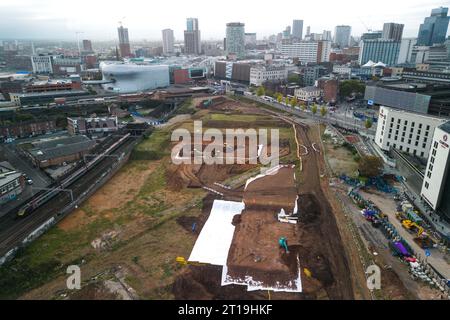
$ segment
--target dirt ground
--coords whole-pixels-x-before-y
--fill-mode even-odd
[[[299,206],[300,220],[295,227],[289,226],[285,229],[281,228],[279,233],[275,232],[275,238],[271,241],[266,237],[257,237],[266,230],[257,221],[264,221],[265,226],[270,227],[270,221],[275,221],[274,214],[266,214],[260,210],[250,211],[246,218],[244,214],[236,229],[234,243],[230,249],[229,262],[242,264],[242,260],[237,260],[240,255],[247,264],[242,265],[244,271],[251,264],[255,264],[254,253],[249,251],[248,246],[239,247],[245,237],[239,238],[239,228],[243,229],[245,235],[251,234],[252,240],[248,243],[255,243],[255,251],[259,246],[261,240],[264,246],[268,246],[264,253],[272,252],[280,258],[281,254],[273,240],[282,234],[288,234],[288,239],[292,239],[290,246],[291,253],[299,254],[302,268],[306,268],[312,272],[312,278],[302,277],[303,293],[299,294],[278,293],[273,295],[274,299],[354,299],[353,283],[350,275],[354,269],[350,270],[346,252],[343,246],[333,209],[322,191],[323,186],[320,176],[324,174],[324,167],[322,154],[319,150],[310,153],[301,159],[303,169],[297,191],[300,195],[298,202]],[[192,265],[189,270],[178,278],[174,286],[175,297],[179,299],[214,299],[223,298],[223,294],[227,292],[227,298],[252,299],[268,299],[264,292],[246,292],[245,287],[233,286],[220,287],[220,280],[221,268],[210,266],[197,267]],[[318,135],[313,137],[308,126],[297,126],[298,141],[305,146],[319,145]],[[292,273],[292,262],[286,261],[277,262],[269,264],[279,272]],[[261,266],[261,277],[268,282],[271,278],[268,269]],[[274,194],[277,187],[266,185],[266,192]],[[264,195],[259,197],[259,201],[267,200]],[[264,190],[258,190],[260,194],[264,194]],[[238,250],[248,250],[247,254]],[[237,268],[236,273],[243,272]],[[282,201],[273,203],[279,205]],[[188,288],[197,290],[186,290]]]
[[[145,161],[130,165],[121,171],[78,210],[58,224],[56,235],[43,236],[35,245],[42,250],[55,250],[52,237],[57,237],[62,247],[56,247],[61,264],[83,259],[83,280],[88,280],[100,273],[120,267],[125,270],[124,282],[132,287],[142,299],[268,299],[268,293],[263,291],[247,292],[245,286],[232,285],[221,287],[222,267],[208,266],[181,266],[174,261],[177,256],[187,257],[197,237],[208,217],[214,199],[220,198],[237,201],[244,199],[249,206],[248,213],[236,221],[236,241],[230,253],[231,264],[236,274],[243,273],[245,268],[254,268],[255,263],[261,265],[259,275],[269,284],[272,278],[271,272],[292,278],[296,264],[293,258],[299,255],[301,268],[307,268],[313,275],[309,278],[302,274],[303,293],[299,294],[287,293],[271,293],[271,299],[340,299],[367,298],[361,293],[355,293],[356,284],[365,281],[364,274],[353,255],[351,237],[342,231],[344,227],[339,224],[343,214],[331,199],[325,169],[320,140],[315,128],[296,125],[298,143],[309,148],[310,152],[302,158],[302,172],[293,183],[291,173],[272,183],[266,184],[257,180],[245,197],[242,185],[230,191],[214,184],[258,168],[253,165],[171,165],[168,156],[159,161]],[[201,119],[212,112],[219,112],[225,116],[248,115],[263,116],[257,123],[264,125],[291,127],[291,123],[280,124],[280,118],[270,122],[267,117],[271,115],[255,105],[225,99],[216,103],[207,110],[200,110],[187,121],[176,124],[189,127],[193,119]],[[53,298],[60,294],[65,282],[65,275],[61,275],[46,284],[27,293],[23,298]],[[300,217],[298,225],[281,224],[275,219],[281,205],[287,211],[292,208],[297,194]],[[100,281],[88,285],[80,296],[90,298],[113,298]],[[287,236],[291,255],[285,255],[278,247],[277,239],[282,236]],[[82,242],[67,247],[63,240],[68,236],[72,237],[82,237]],[[256,262],[249,254],[271,258],[271,263]],[[201,187],[207,187],[224,193],[223,197],[205,192]],[[95,239],[106,244],[102,249],[93,248],[92,243]],[[296,146],[287,146],[287,153],[296,152]]]

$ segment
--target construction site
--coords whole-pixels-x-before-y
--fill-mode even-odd
[[[203,208],[204,214],[195,221],[183,221],[187,229],[194,225],[201,230],[189,259],[180,259],[189,268],[177,278],[174,284],[175,299],[267,299],[269,294],[274,299],[353,299],[355,295],[351,279],[349,263],[332,208],[322,189],[326,184],[318,134],[313,134],[309,126],[296,124],[289,118],[276,115],[252,105],[221,99],[218,103],[211,103],[208,107],[209,112],[223,112],[228,115],[242,112],[245,116],[260,115],[267,117],[266,124],[260,119],[258,124],[251,123],[247,125],[258,127],[262,124],[290,130],[294,139],[285,141],[280,139],[280,165],[260,174],[252,174],[253,165],[198,166],[185,166],[177,169],[186,187],[202,186],[211,192]],[[220,124],[227,128],[240,128],[240,122],[226,121]],[[250,172],[233,178],[233,173]],[[219,123],[205,122],[212,127]]]
[[[16,259],[3,267],[1,278],[6,279],[17,270],[45,270],[45,275],[33,280],[12,278],[16,282],[4,283],[14,290],[0,292],[1,297],[32,299],[285,299],[293,300],[327,299],[375,299],[366,284],[366,260],[367,250],[348,222],[348,212],[343,208],[328,167],[322,137],[324,126],[312,120],[295,118],[251,101],[220,96],[191,99],[186,107],[189,113],[174,117],[166,127],[158,129],[136,146],[127,164],[107,183],[64,219],[17,255]],[[174,129],[184,129],[194,135],[194,121],[202,121],[203,129],[214,128],[221,130],[225,136],[225,129],[277,129],[279,133],[279,163],[273,167],[250,161],[272,153],[271,141],[257,140],[257,149],[252,153],[249,138],[243,144],[204,139],[200,141],[200,147],[189,142],[190,152],[180,151],[175,155],[178,160],[193,160],[196,154],[214,146],[214,156],[233,161],[215,164],[173,163],[170,153],[178,143],[169,139]],[[65,289],[65,267],[75,261],[82,264],[82,289],[75,292]],[[389,292],[397,292],[387,298],[410,298],[404,286],[392,269],[382,273],[382,281]],[[243,141],[236,137],[233,142]]]

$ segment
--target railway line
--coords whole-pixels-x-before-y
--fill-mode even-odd
[[[23,240],[40,226],[53,217],[57,219],[62,217],[61,213],[67,206],[71,204],[71,197],[69,193],[57,190],[47,192],[40,192],[32,201],[38,202],[38,206],[31,212],[23,217],[18,217],[17,213],[20,209],[13,211],[7,214],[0,219],[0,257],[4,256],[7,252],[21,244]],[[86,195],[96,184],[96,183],[116,167],[119,163],[132,149],[138,139],[129,135],[121,137],[118,141],[114,139],[99,147],[96,151],[101,153],[83,167],[81,167],[58,183],[62,188],[71,190],[76,203]],[[44,199],[47,195],[50,199]]]

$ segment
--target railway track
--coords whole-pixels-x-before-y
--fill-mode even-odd
[[[53,217],[57,217],[62,210],[70,204],[71,200],[70,194],[65,192],[60,192],[50,200],[34,210],[31,214],[18,219],[16,212],[11,212],[0,219],[0,258],[9,251],[20,244],[26,237],[44,223]],[[118,164],[118,158],[114,157],[103,157],[82,175],[74,180],[64,188],[72,190],[74,200],[76,201],[93,185]],[[107,154],[119,157],[131,151],[134,145],[133,140],[137,140],[133,137],[129,137],[124,140],[122,144]],[[100,149],[107,150],[106,146]]]

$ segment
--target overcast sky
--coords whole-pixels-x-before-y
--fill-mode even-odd
[[[245,22],[247,32],[256,32],[258,39],[280,32],[295,19],[304,19],[304,34],[307,26],[311,26],[311,32],[320,33],[324,30],[333,30],[336,25],[347,24],[352,26],[352,35],[358,36],[367,29],[380,30],[384,22],[395,22],[405,24],[404,37],[416,37],[420,23],[430,14],[432,8],[449,5],[449,1],[435,0],[271,0],[131,0],[0,0],[0,39],[76,39],[75,31],[83,32],[80,38],[96,40],[113,40],[117,38],[117,27],[120,20],[129,30],[130,40],[161,40],[161,30],[167,28],[174,29],[176,40],[182,40],[187,17],[198,17],[203,40],[222,39],[225,35],[225,23],[234,21]]]

